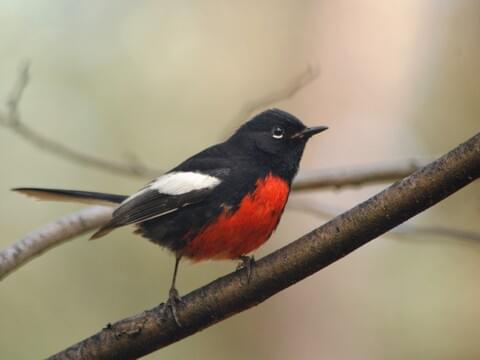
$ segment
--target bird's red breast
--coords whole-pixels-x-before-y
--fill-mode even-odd
[[[289,193],[289,184],[281,178],[269,174],[264,178],[257,181],[255,190],[244,197],[237,210],[232,213],[226,209],[222,212],[216,220],[203,228],[187,245],[183,250],[182,254],[194,261],[210,259],[234,259],[251,252],[264,243],[271,235],[277,226],[284,209]]]

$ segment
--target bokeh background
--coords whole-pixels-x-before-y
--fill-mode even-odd
[[[15,80],[19,64],[27,58],[32,62],[32,79],[21,104],[22,120],[39,132],[83,152],[114,160],[127,160],[134,156],[150,166],[165,170],[208,145],[221,140],[239,124],[234,123],[240,110],[248,103],[285,87],[312,65],[319,76],[291,99],[273,104],[297,115],[308,124],[325,124],[331,128],[308,145],[302,165],[303,169],[337,168],[441,154],[475,134],[480,129],[480,2],[474,0],[338,1],[145,1],[1,0],[0,5],[0,97],[5,99]],[[151,359],[480,359],[479,329],[480,315],[480,242],[419,232],[405,236],[386,235],[257,307],[147,357]],[[123,229],[97,242],[88,242],[86,235],[50,251],[0,282],[0,359],[29,359],[45,357],[99,330],[107,323],[155,306],[166,297],[173,265],[173,256]],[[0,128],[0,248],[4,248],[31,230],[77,208],[73,205],[35,202],[8,191],[13,186],[48,186],[132,193],[147,180],[118,175],[69,162],[32,146],[5,128]],[[361,188],[320,191],[306,195],[294,195],[275,236],[256,254],[259,258],[328,220],[316,214],[295,209],[305,201],[342,210],[380,190],[384,186],[365,186]],[[479,232],[480,190],[478,182],[414,219],[411,224]],[[232,270],[235,264],[223,262],[181,266],[178,287],[183,294]]]

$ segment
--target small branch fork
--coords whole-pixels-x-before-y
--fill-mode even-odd
[[[18,78],[8,99],[6,105],[6,112],[0,112],[0,125],[9,129],[19,136],[42,150],[53,154],[82,165],[98,168],[103,170],[122,175],[145,177],[152,177],[157,176],[162,172],[157,169],[148,168],[133,158],[130,162],[125,162],[113,161],[100,158],[77,151],[63,143],[47,137],[41,134],[21,121],[19,106],[21,100],[29,81],[29,65],[26,64],[21,67]]]
[[[283,88],[247,103],[243,106],[241,108],[237,115],[233,120],[232,123],[237,127],[243,123],[248,118],[261,109],[268,107],[278,102],[288,100],[292,98],[316,79],[319,74],[316,68],[310,65],[307,68]]]
[[[178,327],[172,316],[166,318],[162,317],[163,304],[132,317],[121,320],[96,334],[54,355],[49,359],[126,359],[139,357],[178,341],[244,310],[259,304],[278,292],[311,275],[442,200],[480,177],[480,133],[432,163],[420,169],[408,177],[397,182],[371,198],[273,253],[255,262],[250,280],[246,285],[244,279],[246,270],[234,272],[190,293],[183,297],[184,304],[177,309],[177,316],[183,327]]]

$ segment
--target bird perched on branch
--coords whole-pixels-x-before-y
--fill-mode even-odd
[[[12,190],[43,200],[70,201],[115,206],[111,220],[92,235],[92,239],[100,238],[120,226],[135,225],[135,233],[142,235],[151,241],[172,251],[176,257],[174,272],[166,307],[170,308],[175,321],[179,324],[175,307],[181,300],[175,286],[175,282],[180,258],[187,258],[195,262],[212,259],[240,259],[250,275],[253,258],[247,256],[266,241],[277,227],[288,198],[292,181],[297,172],[306,143],[310,137],[327,129],[327,127],[306,127],[300,120],[288,113],[277,109],[271,109],[259,114],[244,124],[225,142],[212,146],[193,156],[163,175],[155,179],[131,196],[94,192],[40,188],[17,188]]]

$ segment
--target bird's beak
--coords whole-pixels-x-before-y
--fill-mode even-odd
[[[290,138],[294,139],[307,139],[314,135],[315,135],[328,129],[328,127],[324,126],[320,126],[316,127],[310,127],[303,130],[295,134]]]

